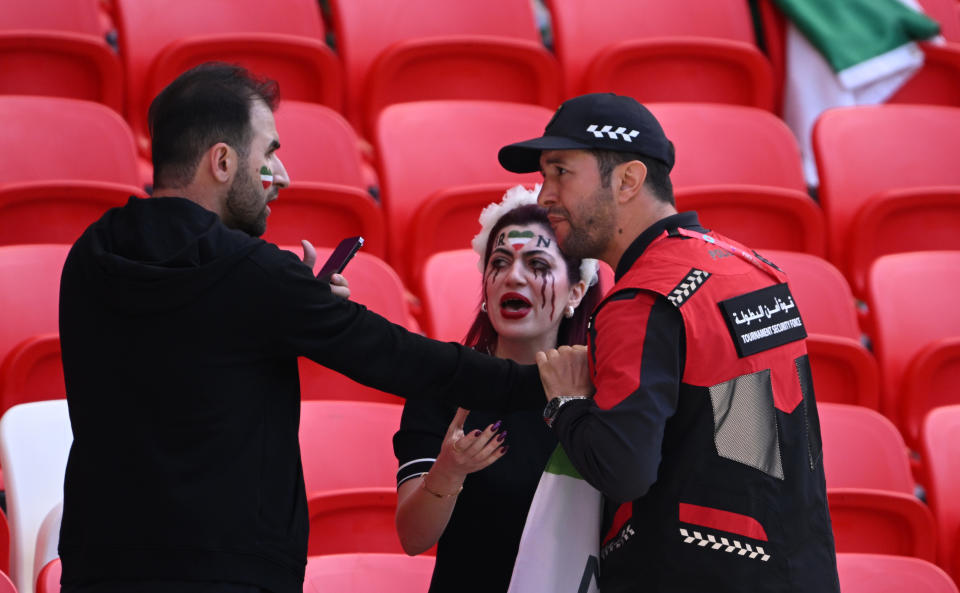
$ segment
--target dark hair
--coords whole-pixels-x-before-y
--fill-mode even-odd
[[[595,306],[599,303],[601,297],[598,283],[588,288],[572,318],[563,317],[558,329],[557,345],[585,344],[587,336],[587,321]],[[514,225],[540,224],[553,237],[546,210],[537,204],[530,204],[518,207],[506,213],[495,223],[488,236],[483,260],[485,269],[493,248],[493,242],[491,238],[496,236],[503,227]],[[492,355],[497,343],[497,333],[492,324],[487,313],[479,310],[463,341],[464,345]],[[567,268],[568,281],[572,285],[581,280],[580,273],[581,259],[569,257],[561,252]]]
[[[657,159],[636,153],[594,149],[589,151],[596,157],[601,180],[601,187],[606,188],[610,187],[612,173],[614,168],[620,164],[634,160],[640,161],[646,166],[647,174],[644,184],[659,200],[675,206],[675,201],[672,184],[666,164]]]
[[[250,109],[256,100],[262,100],[271,110],[275,110],[279,99],[277,82],[257,78],[240,66],[210,61],[183,73],[159,93],[149,107],[148,120],[152,144],[152,158],[154,170],[154,188],[183,187],[193,179],[201,155],[217,142],[223,142],[234,148],[244,159],[251,136]]]

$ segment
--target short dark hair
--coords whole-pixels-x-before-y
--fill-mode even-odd
[[[606,188],[610,187],[612,173],[614,168],[620,164],[634,160],[640,161],[646,166],[647,174],[644,184],[658,199],[671,205],[676,206],[668,166],[660,160],[640,154],[608,150],[593,149],[588,151],[596,157],[601,180],[601,187]]]
[[[210,61],[183,73],[160,92],[151,104],[148,114],[149,129],[152,140],[152,158],[154,170],[154,188],[183,187],[193,179],[201,155],[219,141],[232,146],[244,159],[251,135],[250,110],[256,100],[262,100],[273,112],[280,98],[276,81],[256,77],[241,66]]]
[[[558,331],[557,345],[587,344],[587,321],[594,308],[601,299],[598,282],[588,288],[572,318],[562,318]],[[546,209],[536,204],[528,204],[516,208],[503,215],[494,225],[488,234],[486,248],[483,258],[484,270],[492,252],[494,241],[492,240],[505,226],[539,224],[555,239],[547,214]],[[479,311],[463,342],[467,346],[492,355],[497,345],[497,333],[492,324],[487,313]],[[582,259],[571,257],[561,252],[567,268],[568,281],[572,285],[581,280],[580,269]]]

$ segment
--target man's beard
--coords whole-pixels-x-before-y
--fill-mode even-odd
[[[616,216],[613,208],[614,204],[612,189],[600,187],[589,199],[582,202],[576,210],[577,220],[572,220],[570,211],[560,212],[566,219],[569,229],[560,246],[564,254],[569,257],[580,258],[598,258],[606,248],[616,229]]]
[[[248,170],[248,168],[244,162],[239,168],[233,182],[228,190],[226,202],[226,209],[230,220],[224,220],[226,226],[242,231],[253,237],[261,237],[266,230],[267,219],[266,200],[262,198],[262,190],[254,181]]]

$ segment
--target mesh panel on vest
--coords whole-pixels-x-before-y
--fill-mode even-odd
[[[784,478],[769,369],[735,378],[709,388],[712,402],[714,419],[714,439],[718,454],[722,457],[750,466],[778,479]]]

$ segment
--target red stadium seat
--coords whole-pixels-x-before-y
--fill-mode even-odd
[[[879,372],[873,355],[862,345],[853,295],[847,282],[841,273],[828,261],[808,254],[763,249],[762,255],[775,263],[788,274],[790,287],[803,317],[808,333],[807,346],[811,364],[817,401],[864,405],[875,410],[879,408]]]
[[[671,175],[679,208],[683,210],[696,210],[704,224],[756,248],[803,251],[817,255],[825,255],[824,220],[819,207],[807,196],[798,146],[793,135],[783,122],[768,112],[753,108],[729,105],[668,103],[648,104],[675,146],[678,158]]]
[[[631,2],[612,0],[547,0],[552,14],[556,52],[566,79],[566,95],[572,96],[588,92],[612,92],[632,96],[644,103],[660,101],[709,102],[741,104],[772,110],[774,93],[771,66],[756,46],[749,7],[741,0],[681,1],[635,0]]]
[[[960,449],[960,405],[952,405],[931,410],[926,418],[923,426],[922,451],[926,472],[927,495],[939,528],[938,557],[938,564],[953,576],[954,580],[960,580],[960,458],[957,454]]]
[[[960,199],[941,189],[946,186],[960,186],[960,171],[953,156],[960,151],[960,108],[918,105],[882,105],[831,109],[820,116],[813,130],[813,145],[820,177],[819,197],[826,216],[829,258],[844,272],[858,297],[864,294],[869,263],[879,255],[907,250],[960,249],[960,236],[955,232],[960,218]]]
[[[539,180],[539,174],[517,175],[504,170],[495,158],[498,150],[508,143],[541,135],[553,112],[541,106],[488,101],[425,101],[392,105],[383,110],[380,116],[375,142],[379,159],[383,195],[382,199],[388,230],[388,260],[401,274],[410,269],[409,235],[414,215],[430,196],[439,190],[480,183],[526,184],[531,185]]]
[[[957,593],[958,589],[948,575],[932,563],[918,558],[900,557],[892,557],[888,555],[872,554],[840,553],[836,555],[841,589],[844,593],[900,593],[907,592],[940,593]]]
[[[935,557],[936,526],[930,510],[913,495],[913,481],[906,447],[896,427],[879,413],[860,406],[823,403],[818,406],[824,454],[823,461],[826,476],[828,499],[838,552],[863,552],[914,556],[933,561]]]
[[[283,99],[275,114],[276,126],[283,148],[279,153],[293,185],[303,182],[319,182],[346,185],[366,189],[363,167],[363,159],[359,151],[359,138],[349,123],[337,112],[323,105]]]
[[[694,210],[705,227],[716,230],[755,249],[776,249],[802,252],[825,257],[826,234],[823,213],[814,201],[804,192],[784,188],[741,185],[719,185],[676,189],[675,196],[678,208],[682,211]]]
[[[415,332],[419,332],[419,327],[409,310],[405,289],[398,276],[388,264],[376,257],[361,250],[350,263],[344,273],[348,280],[351,292],[351,300],[360,303],[389,320]],[[363,385],[305,358],[299,360],[301,388],[301,397],[306,400],[321,399],[363,400],[376,402],[401,403],[401,398]],[[317,261],[313,271],[317,272],[332,252],[332,248],[317,248]],[[300,246],[286,248],[301,256],[303,251]]]
[[[399,427],[402,408],[399,404],[351,401],[302,401],[299,435],[306,491],[310,497],[316,493],[340,491],[362,488],[390,488],[396,490],[397,461],[393,454],[392,437]]]
[[[371,0],[332,0],[331,7],[334,29],[346,73],[349,118],[372,136],[378,113],[387,105],[400,102],[440,99],[476,99],[538,104],[553,109],[560,101],[560,72],[555,59],[542,45],[530,3],[526,0],[490,0],[480,3],[437,0],[412,0],[399,4],[385,4]]]
[[[19,245],[0,247],[0,310],[2,317],[0,324],[0,361],[5,360],[11,352],[25,341],[41,334],[58,332],[58,311],[60,275],[70,245]]]
[[[115,0],[121,52],[127,77],[127,117],[136,134],[139,148],[144,155],[150,153],[146,121],[149,104],[160,90],[182,72],[203,62],[214,60],[238,63],[250,69],[253,73],[279,81],[283,98],[318,103],[339,109],[342,103],[341,70],[337,59],[324,42],[324,30],[318,4],[312,0],[283,0],[266,7],[261,3],[245,0],[170,0],[160,3],[131,0]]]
[[[927,43],[920,44],[925,54],[924,65],[887,101],[894,103],[915,103],[960,106],[960,14],[958,14],[956,2],[952,0],[918,0],[924,12],[940,24],[942,36],[948,41],[946,45]]]
[[[0,244],[6,245],[34,243],[72,243],[108,209],[125,205],[130,196],[148,198],[147,194],[137,186],[107,182],[89,181],[40,181],[0,185]]]
[[[123,111],[123,73],[120,60],[105,40],[98,18],[98,4],[96,0],[32,0],[28,2],[6,3],[0,21],[0,94],[57,96],[101,102],[119,113]]]
[[[60,583],[62,568],[59,558],[56,558],[43,566],[38,575],[36,586],[36,593],[60,593]]]
[[[356,187],[329,183],[297,182],[279,192],[278,200],[272,204],[264,239],[279,245],[295,245],[302,239],[307,239],[317,247],[335,247],[342,238],[359,235],[365,238],[364,253],[382,258],[386,255],[386,235],[384,217],[381,206],[364,190]]]
[[[426,259],[434,253],[471,247],[471,239],[480,231],[479,216],[484,207],[492,203],[499,203],[507,189],[517,184],[501,183],[471,185],[441,189],[427,198],[417,210],[411,223],[408,237],[409,249],[406,274],[415,286],[419,284],[419,277]]]
[[[932,410],[945,405],[960,404],[960,398],[956,394],[957,385],[960,385],[960,331],[955,335],[931,341],[914,355],[903,377],[901,416],[911,434],[921,429],[925,416]]]
[[[304,593],[325,593],[333,591],[345,593],[380,593],[387,591],[394,593],[421,593],[429,588],[435,562],[434,557],[422,555],[411,557],[404,554],[343,554],[308,557],[304,587]]]
[[[0,363],[0,414],[14,405],[29,402],[65,398],[65,390],[59,338],[57,333],[48,333],[29,337],[17,344]]]
[[[278,132],[283,146],[281,157],[291,179],[291,185],[280,192],[278,201],[273,206],[264,239],[277,244],[297,244],[300,239],[309,239],[314,245],[333,247],[344,237],[360,235],[365,238],[364,252],[383,258],[386,253],[386,235],[382,209],[368,192],[363,160],[358,147],[360,141],[348,122],[336,112],[325,106],[297,101],[282,101],[275,115]]]
[[[315,493],[307,500],[310,519],[310,536],[308,544],[308,556],[362,552],[369,553],[403,553],[395,523],[397,500],[396,485],[378,488],[365,488]]]
[[[472,249],[461,249],[436,253],[428,257],[424,264],[419,290],[423,304],[423,319],[427,335],[437,340],[462,342],[478,310],[481,299],[481,286],[482,276],[477,266],[478,256]]]
[[[0,135],[0,186],[10,183],[59,180],[70,181],[104,181],[139,186],[136,152],[129,126],[116,112],[94,102],[50,97],[20,96],[0,96],[0,124],[4,132]]]
[[[937,376],[919,376],[917,372],[940,372],[940,362],[955,361],[955,340],[960,334],[960,311],[953,302],[957,284],[954,279],[960,267],[960,251],[902,253],[880,257],[874,263],[870,271],[867,294],[873,325],[873,342],[881,377],[881,411],[898,425],[912,449],[918,448],[922,418],[926,411],[939,406],[960,403],[955,384],[949,384],[945,390],[925,392],[907,387],[906,379],[916,377],[933,387],[943,384]],[[956,367],[945,364],[943,368],[947,378],[959,376]],[[916,399],[907,401],[907,392]]]
[[[668,103],[652,103],[647,106],[660,122],[666,134],[675,145],[678,160],[670,176],[676,188],[723,184],[742,184],[777,187],[802,191],[806,190],[799,148],[795,138],[784,122],[771,114],[757,109],[728,105]]]

